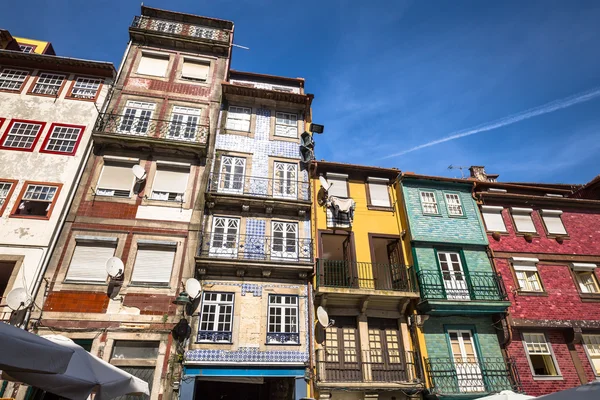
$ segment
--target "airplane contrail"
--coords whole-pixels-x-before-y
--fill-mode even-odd
[[[418,150],[453,140],[483,132],[492,130],[519,122],[530,118],[549,113],[581,103],[589,101],[600,96],[600,88],[595,89],[584,92],[565,98],[557,100],[496,120],[489,122],[464,130],[456,131],[445,137],[422,144],[403,151],[382,157],[382,159],[390,158],[406,154]]]

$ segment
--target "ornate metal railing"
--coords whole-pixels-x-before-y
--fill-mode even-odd
[[[193,37],[226,43],[229,43],[229,33],[226,31],[202,26],[170,21],[143,16],[135,16],[133,21],[131,27],[135,28],[151,30],[164,33],[178,35]]]
[[[201,342],[224,343],[232,343],[232,332],[214,331],[198,331],[197,342]]]
[[[208,232],[202,235],[198,251],[198,257],[208,257],[218,259],[223,259],[253,261],[276,261],[288,263],[308,263],[312,262],[312,239],[293,238],[276,236],[254,235],[244,235],[230,234],[222,232]]]
[[[95,132],[107,133],[125,136],[150,137],[181,142],[195,143],[202,144],[206,143],[209,132],[209,126],[205,124],[155,119],[141,116],[123,115],[104,113],[99,115],[95,127]]]
[[[502,358],[463,358],[457,361],[451,358],[426,358],[425,363],[426,372],[431,384],[431,391],[436,394],[445,395],[467,393],[491,393],[506,390],[520,391],[521,387],[514,360],[509,358],[508,362]]]
[[[319,381],[324,382],[393,382],[404,383],[409,382],[420,383],[422,379],[416,367],[414,351],[398,351],[366,350],[359,353],[346,348],[337,348],[332,350],[325,349],[319,362]]]
[[[277,333],[267,333],[266,340],[267,344],[300,344],[300,337],[299,333],[283,333],[279,332]]]
[[[210,175],[208,186],[208,191],[212,193],[234,194],[279,199],[302,200],[310,201],[310,186],[309,182],[305,182],[285,179],[281,178],[272,178],[248,176],[230,173],[214,173]]]
[[[320,259],[316,261],[318,266],[317,282],[317,286],[347,288],[384,290],[407,291],[416,291],[415,280],[412,267],[400,264],[386,264]]]
[[[490,272],[446,272],[431,270],[424,270],[417,272],[417,276],[421,293],[421,297],[426,300],[442,299],[445,300],[477,300],[500,301],[507,299],[507,294],[502,279],[498,274]]]

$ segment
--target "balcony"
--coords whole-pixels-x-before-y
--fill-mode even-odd
[[[129,144],[135,147],[144,146],[173,148],[179,151],[199,152],[205,150],[209,131],[209,125],[205,124],[164,120],[128,115],[122,115],[107,113],[99,114],[94,130],[94,140],[99,143],[106,143]]]
[[[187,39],[203,41],[229,46],[230,33],[224,30],[186,23],[171,21],[145,16],[135,16],[131,26],[131,31],[142,30],[153,31],[168,36],[179,36]]]
[[[467,272],[457,271],[421,270],[417,274],[422,301],[418,307],[424,312],[443,314],[461,312],[469,314],[494,313],[503,312],[510,305],[502,279],[498,274],[490,272]]]
[[[430,392],[439,395],[482,395],[506,390],[521,391],[520,383],[513,358],[506,361],[501,358],[462,359],[459,363],[451,358],[427,358],[425,362],[426,375],[431,385]]]
[[[318,379],[317,385],[322,388],[331,387],[359,388],[364,384],[368,384],[368,388],[401,388],[418,387],[422,385],[422,381],[418,366],[415,362],[415,353],[410,351],[397,351],[367,350],[359,354],[350,350],[341,348],[330,350],[319,350]]]

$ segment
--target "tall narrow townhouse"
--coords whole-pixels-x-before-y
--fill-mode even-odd
[[[207,185],[200,190],[206,190],[207,212],[203,222],[203,231],[196,255],[197,274],[202,290],[199,307],[193,318],[190,348],[185,357],[185,373],[180,391],[181,399],[208,399],[239,398],[265,399],[298,400],[307,396],[305,373],[309,359],[310,299],[308,280],[313,268],[310,216],[311,203],[306,163],[301,160],[301,142],[310,146],[311,136],[306,130],[310,119],[310,108],[313,95],[304,93],[304,79],[231,71],[228,82],[223,83],[223,104],[215,145],[214,162]]]
[[[312,375],[316,391],[315,398],[344,400],[373,399],[398,399],[419,398],[424,386],[420,357],[416,355],[410,331],[408,318],[419,297],[413,272],[401,245],[404,229],[399,218],[397,197],[393,185],[399,174],[399,170],[319,161],[311,164],[311,181],[313,200],[313,218],[315,245],[318,254],[314,283],[316,313],[326,312],[329,320],[315,326],[315,357],[312,361]]]
[[[8,31],[0,29],[0,249],[0,320],[26,327],[33,304],[32,300],[40,287],[49,256],[57,240],[86,160],[90,152],[92,131],[98,112],[104,102],[116,73],[112,63],[92,61],[56,56],[50,43],[12,37]]]
[[[207,149],[216,126],[220,105],[221,81],[226,77],[234,25],[227,21],[143,7],[140,16],[135,17],[129,29],[130,38],[111,98],[93,129],[94,146],[46,276],[49,284],[37,304],[45,304],[36,324],[40,333],[62,334],[85,346],[94,354],[148,382],[152,400],[174,398],[173,390],[179,383],[178,358],[184,354],[179,343],[173,341],[171,330],[184,311],[172,302],[182,289],[181,282],[193,276],[195,244],[204,206],[202,188]],[[122,263],[114,262],[110,277],[106,267],[107,259],[118,257]]]
[[[496,267],[506,285],[511,303],[507,317],[499,326],[506,354],[515,359],[525,393],[537,396],[577,386],[598,379],[600,375],[600,290],[599,282],[600,250],[600,179],[596,179],[584,186],[540,184],[521,184],[490,182],[482,167],[471,167],[478,180],[475,190],[485,224]]]
[[[442,399],[465,398],[476,398],[507,389],[518,390],[518,378],[514,371],[514,360],[504,359],[497,335],[499,326],[495,325],[495,317],[504,313],[510,304],[501,279],[494,271],[487,250],[488,240],[475,202],[471,194],[473,182],[469,180],[424,176],[405,173],[400,179],[400,190],[404,206],[403,217],[407,224],[408,233],[405,240],[410,241],[421,297],[417,309],[421,316],[417,318],[430,397]]]

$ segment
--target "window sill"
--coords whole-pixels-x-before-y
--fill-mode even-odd
[[[270,346],[301,346],[301,343],[265,343],[265,345]]]
[[[220,345],[231,345],[234,343],[231,341],[232,342],[214,341],[195,341],[195,344],[201,344]]]
[[[442,214],[434,214],[422,213],[423,216],[428,217],[442,217]]]
[[[32,152],[34,151],[34,147],[33,144],[31,148],[18,148],[6,146],[0,146],[0,149],[4,150],[17,151],[28,152]],[[37,139],[35,139],[36,143],[37,145]]]
[[[55,94],[45,94],[30,92],[27,93],[27,95],[43,97],[50,98],[58,99],[60,96],[61,92],[59,89],[59,92]]]
[[[534,238],[538,238],[541,237],[537,232],[516,232],[516,236],[519,237],[521,237],[530,236]]]
[[[84,281],[73,281],[65,280],[61,283],[67,285],[80,285],[78,286],[85,285],[106,286],[108,286],[108,283],[104,282]]]
[[[367,205],[367,207],[369,210],[378,211],[390,212],[394,212],[394,208],[393,207],[389,207],[377,206]]]
[[[544,291],[542,292],[530,291],[526,291],[518,290],[517,293],[520,296],[529,296],[548,297],[548,293]]]
[[[4,89],[0,89],[0,92],[8,93],[19,94],[23,91],[23,87],[22,87],[17,90]]]
[[[131,282],[133,283],[129,283],[128,287],[146,288],[161,289],[171,289],[170,285],[168,284],[163,285],[159,284],[147,283],[138,283],[140,282],[135,283]]]
[[[464,215],[452,215],[448,214],[449,219],[450,218],[463,219],[468,219],[468,216]]]
[[[12,214],[8,216],[10,217],[8,218],[20,218],[25,219],[44,220],[48,220],[51,218],[48,216],[40,216],[26,215]]]
[[[563,376],[559,375],[557,376],[533,376],[533,378],[534,380],[543,381],[560,380],[564,380]]]
[[[65,96],[65,99],[70,100],[80,101],[87,102],[96,102],[98,98],[98,94],[93,98],[84,98],[74,97],[69,94],[70,95]]]
[[[254,136],[252,132],[250,130],[246,131],[235,130],[233,129],[224,128],[224,133],[226,134],[230,134],[243,136],[252,137]]]
[[[580,293],[580,296],[583,302],[600,302],[600,293]]]
[[[492,235],[497,232],[499,234],[502,236],[510,236],[510,233],[507,231],[491,231],[487,230],[486,233],[491,236]]]

